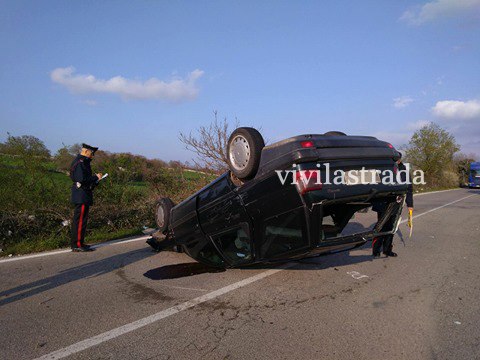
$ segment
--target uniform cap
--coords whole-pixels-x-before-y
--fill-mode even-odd
[[[98,149],[98,147],[94,147],[84,143],[82,144],[82,148],[90,150],[93,152],[96,152]]]

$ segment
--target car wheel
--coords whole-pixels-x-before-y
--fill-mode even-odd
[[[174,205],[173,201],[169,198],[161,198],[156,202],[155,213],[155,220],[160,232],[164,233],[168,228],[170,220],[170,212]]]
[[[262,136],[256,129],[248,127],[241,127],[234,130],[229,139],[227,145],[227,159],[231,171],[235,176],[241,180],[247,180],[252,178],[256,175],[260,161],[262,149],[264,148],[265,144]]]
[[[342,132],[338,131],[330,131],[323,134],[326,136],[346,136],[346,134]]]

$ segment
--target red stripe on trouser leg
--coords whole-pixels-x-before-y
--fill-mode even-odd
[[[84,214],[85,204],[82,204],[80,217],[78,226],[77,235],[77,247],[81,247],[81,238],[82,232],[83,218]]]
[[[373,248],[375,244],[378,239],[379,238],[374,238],[372,244],[372,248]]]

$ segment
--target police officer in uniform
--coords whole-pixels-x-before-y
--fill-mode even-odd
[[[70,170],[70,176],[73,182],[71,190],[71,201],[75,206],[72,226],[71,241],[71,245],[72,251],[79,252],[93,251],[94,249],[84,243],[85,232],[88,218],[89,208],[93,203],[93,190],[102,177],[102,174],[92,174],[90,163],[99,147],[94,147],[86,144],[82,144],[81,152],[72,162]]]
[[[389,257],[395,257],[399,254],[393,252],[393,243],[394,234],[382,236],[373,239],[372,244],[372,256],[379,257],[383,245],[383,254]],[[408,209],[413,211],[413,188],[411,180],[408,185],[406,197],[406,204]],[[382,218],[384,213],[386,210],[386,203],[380,202],[376,203],[372,206],[372,210],[377,212],[378,220]],[[401,161],[402,154],[398,151],[399,157],[397,161],[397,168],[399,171],[406,170],[405,165]],[[394,217],[392,216],[384,225],[383,229],[389,230],[393,228],[394,224]],[[400,173],[402,182],[406,182],[407,179],[405,171]]]

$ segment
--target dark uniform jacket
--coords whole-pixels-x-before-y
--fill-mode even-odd
[[[98,177],[94,174],[92,174],[91,165],[90,166],[91,159],[81,155],[77,155],[71,165],[70,172],[70,176],[73,182],[71,192],[71,202],[74,204],[80,204],[93,205],[93,188],[98,184]]]
[[[406,197],[406,204],[408,208],[413,207],[413,190],[412,179],[410,175],[410,182],[408,185]],[[401,171],[407,170],[405,166],[401,161],[398,165],[398,170]],[[402,172],[401,174],[401,178],[402,182],[406,182],[406,174]]]
[[[408,208],[413,207],[413,190],[412,179],[410,175],[410,183],[408,184],[406,196],[406,204]],[[372,210],[378,212],[382,212],[386,210],[386,203],[384,202],[375,202],[372,207]],[[407,170],[405,166],[401,161],[398,165],[398,171],[402,171]],[[401,174],[400,172],[402,182],[406,182],[407,181],[406,174],[407,173],[403,172]]]

